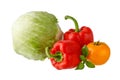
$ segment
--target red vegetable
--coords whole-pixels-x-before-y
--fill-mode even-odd
[[[59,70],[63,69],[67,69],[76,67],[80,62],[81,61],[80,58],[81,52],[81,48],[77,42],[69,40],[63,40],[56,42],[53,47],[50,51],[50,53],[48,48],[46,48],[46,53],[48,57],[49,58],[50,58],[52,64],[55,68]]]
[[[72,19],[73,20],[75,25],[75,29],[70,29],[69,31],[65,32],[64,37],[65,40],[71,40],[75,41],[79,43],[81,47],[86,44],[87,45],[89,43],[94,41],[93,37],[93,33],[91,29],[88,27],[84,26],[79,29],[78,24],[75,18],[74,18],[70,16],[65,16],[65,19]]]

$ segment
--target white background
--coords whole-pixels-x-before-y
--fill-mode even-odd
[[[0,80],[115,80],[115,79],[119,80],[120,78],[119,76],[120,72],[120,51],[119,47],[120,35],[119,37],[120,31],[120,4],[119,0],[0,0]],[[39,61],[29,60],[20,55],[16,54],[13,49],[12,44],[12,40],[11,29],[12,25],[17,18],[21,15],[30,11],[46,11],[53,14],[58,18],[59,24],[64,32],[68,30],[70,28],[74,28],[74,26],[73,22],[68,20],[67,21],[63,20],[65,15],[70,15],[74,17],[78,20],[79,24],[80,27],[84,25],[89,27],[93,30],[94,34],[95,41],[99,40],[105,42],[110,46],[111,50],[111,55],[109,61],[105,64],[100,66],[96,66],[96,68],[95,69],[91,69],[85,68],[85,69],[81,71],[77,71],[73,69],[63,70],[57,70],[53,67],[48,59],[44,61]]]

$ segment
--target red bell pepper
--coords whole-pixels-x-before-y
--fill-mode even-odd
[[[75,25],[75,29],[70,29],[69,31],[65,32],[64,37],[65,40],[72,40],[77,42],[80,43],[81,47],[84,45],[88,45],[87,44],[94,41],[93,34],[92,30],[88,27],[84,26],[79,29],[78,23],[77,23],[76,19],[70,16],[65,16],[65,19],[69,19],[73,20]]]
[[[77,42],[69,40],[62,40],[57,42],[56,42],[51,50],[49,52],[48,46],[46,49],[46,53],[48,57],[49,58],[50,58],[52,64],[55,68],[59,70],[63,69],[67,69],[76,67],[80,62],[81,61],[80,58],[81,52],[81,48]]]

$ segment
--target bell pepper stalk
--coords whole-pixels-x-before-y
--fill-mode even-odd
[[[79,27],[78,23],[76,19],[68,15],[66,17],[65,15],[65,20],[70,19],[74,22],[75,26],[75,29],[69,29],[69,31],[65,32],[64,37],[65,40],[71,40],[75,41],[79,43],[82,48],[83,46],[88,44],[89,43],[94,41],[93,33],[91,29],[89,27],[83,26],[79,29]]]
[[[46,54],[48,58],[54,58],[56,60],[54,61],[61,62],[63,57],[62,58],[62,53],[60,52],[56,52],[56,54],[54,54],[54,55],[49,52],[49,47],[46,47]]]
[[[52,64],[55,68],[59,70],[64,69],[68,69],[76,67],[81,61],[79,57],[81,54],[81,48],[77,42],[69,40],[62,40],[58,41],[54,44],[52,48],[50,50],[47,46],[45,50],[46,52],[46,54],[50,60]]]

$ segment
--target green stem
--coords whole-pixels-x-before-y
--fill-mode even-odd
[[[73,21],[75,25],[75,32],[79,32],[80,30],[79,31],[79,26],[77,20],[76,19],[72,17],[67,15],[66,17],[65,15],[65,20],[69,19],[73,20]]]
[[[97,41],[96,45],[99,45],[100,41]]]
[[[57,52],[54,54],[50,54],[49,49],[47,46],[45,49],[45,52],[48,58],[53,58],[57,61],[55,62],[61,62],[63,58],[62,53],[61,52]]]
[[[98,42],[94,42],[94,45],[100,45],[100,41],[96,41]]]
[[[45,52],[48,58],[53,58],[53,55],[51,53],[50,55],[49,48],[50,47],[46,47],[45,50]]]

